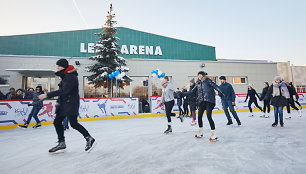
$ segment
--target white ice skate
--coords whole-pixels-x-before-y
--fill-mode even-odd
[[[265,113],[265,117],[264,115],[265,118],[269,118],[269,113]]]
[[[202,128],[200,128],[198,132],[195,136],[195,138],[202,138],[203,137],[204,129]]]
[[[302,110],[300,108],[298,111],[298,116],[301,117],[302,117]]]
[[[250,117],[254,117],[254,114],[251,112],[249,116]]]
[[[196,121],[197,120],[192,120],[191,125],[191,126],[195,126],[197,124]]]
[[[285,118],[285,119],[290,120],[291,118],[291,113],[288,113]]]
[[[216,133],[215,130],[211,130],[211,136],[209,140],[212,142],[218,141],[218,138]]]
[[[261,113],[260,117],[263,118],[265,118],[266,114],[267,113],[262,112]]]

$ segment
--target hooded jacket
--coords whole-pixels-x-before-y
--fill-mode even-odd
[[[228,101],[235,102],[236,96],[233,88],[231,84],[226,82],[223,84],[222,84],[219,86],[221,90],[225,95],[224,95],[221,93],[220,92],[218,93],[222,101],[223,100]]]

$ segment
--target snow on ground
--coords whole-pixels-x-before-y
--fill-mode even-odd
[[[209,127],[206,117],[204,121],[205,133],[203,139],[195,139],[194,135],[199,128],[190,125],[190,118],[185,119],[184,124],[175,118],[173,122],[173,134],[164,136],[163,132],[167,127],[165,117],[84,122],[82,123],[96,139],[98,143],[91,153],[84,153],[85,141],[77,131],[73,130],[66,131],[66,139],[67,149],[66,153],[50,155],[47,150],[55,145],[57,140],[55,131],[52,125],[45,126],[40,129],[13,129],[0,131],[0,139],[1,145],[0,154],[1,174],[34,173],[48,173],[83,174],[87,173],[112,174],[165,174],[226,173],[230,174],[237,173],[241,174],[252,173],[283,173],[306,174],[306,142],[305,138],[306,128],[306,117],[293,116],[292,120],[285,120],[285,127],[271,127],[274,118],[258,118],[259,112],[255,118],[249,118],[247,113],[239,113],[243,126],[226,126],[226,119],[224,114],[213,114],[220,142],[208,142],[210,134]]]

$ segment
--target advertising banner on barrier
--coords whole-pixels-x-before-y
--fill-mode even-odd
[[[161,97],[157,96],[152,96],[151,99],[151,109],[152,113],[165,113],[165,109],[164,106],[155,109],[161,101]],[[246,94],[236,94],[236,104],[235,108],[238,109],[247,109],[248,107],[248,102],[249,101],[245,102],[246,96]],[[306,105],[306,93],[298,93],[299,95],[299,103],[304,106]],[[222,105],[221,100],[219,96],[216,96],[216,105],[214,110],[222,110]],[[175,98],[175,105],[172,111],[174,112],[178,112],[179,111],[176,103],[177,103]],[[263,106],[263,102],[258,100],[258,104],[261,106]],[[255,107],[253,103],[252,107]]]
[[[79,118],[105,117],[109,116],[132,115],[137,115],[139,112],[139,102],[138,98],[103,98],[101,99],[81,99],[80,102],[79,114]],[[27,105],[32,101],[0,101],[0,125],[19,124],[23,124],[26,120],[31,111],[32,107]],[[55,106],[56,100],[45,100],[43,107],[38,114],[38,118],[42,121],[53,121],[55,117]],[[32,118],[31,123],[36,121]]]

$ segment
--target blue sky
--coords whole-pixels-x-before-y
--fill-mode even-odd
[[[0,13],[0,18],[1,24],[0,35],[9,35],[72,30],[101,27],[105,20],[105,16],[110,3],[113,3],[114,9],[117,16],[118,26],[122,26],[153,33],[185,40],[215,46],[218,58],[233,59],[260,59],[276,61],[290,61],[296,65],[306,65],[306,0],[216,0],[212,1],[204,0],[116,0],[25,0],[1,0]]]

